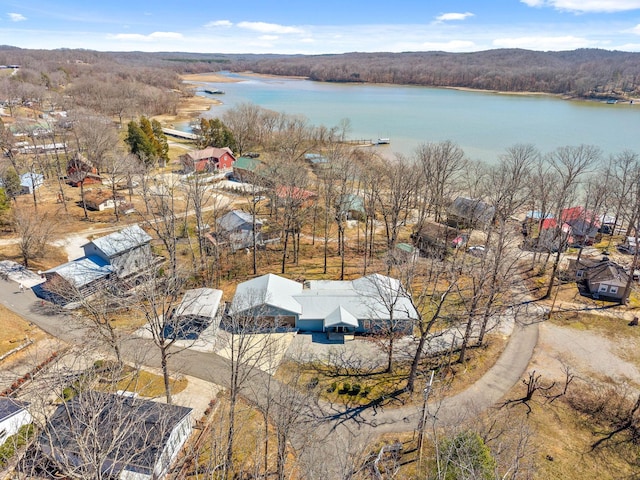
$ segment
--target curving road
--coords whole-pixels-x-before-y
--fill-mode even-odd
[[[421,407],[408,407],[392,408],[388,406],[362,407],[346,409],[323,403],[306,406],[303,415],[306,428],[292,435],[292,441],[301,453],[301,460],[309,479],[346,478],[356,457],[368,443],[382,433],[405,432],[415,430],[422,415]],[[521,378],[529,363],[538,339],[538,325],[543,316],[542,309],[535,308],[535,312],[527,314],[528,323],[516,322],[506,347],[496,363],[481,379],[459,394],[440,399],[434,394],[429,399],[429,414],[434,415],[439,424],[453,424],[482,411],[497,403]],[[0,280],[0,303],[55,337],[74,345],[86,343],[91,334],[69,315],[48,314],[42,303],[30,290],[20,293],[16,282],[8,280]],[[183,349],[171,357],[172,370],[177,371],[224,386],[228,385],[229,373],[228,362],[216,354]],[[159,357],[151,341],[136,337],[123,339],[123,357],[130,361],[154,367],[159,367]],[[273,380],[261,372],[255,372],[251,383],[242,393],[258,404],[263,403],[268,394],[288,387],[274,384]],[[270,390],[265,390],[268,383]]]

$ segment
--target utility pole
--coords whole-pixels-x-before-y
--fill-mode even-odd
[[[432,386],[435,371],[432,369],[429,381],[427,385],[423,391],[424,398],[422,410],[422,415],[420,423],[418,429],[419,430],[418,445],[417,447],[419,452],[419,468],[421,467],[422,459],[423,448],[424,438],[424,434],[426,426],[426,419],[428,411],[428,399]]]

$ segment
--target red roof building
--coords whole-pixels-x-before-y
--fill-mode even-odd
[[[227,170],[231,168],[236,160],[231,150],[227,147],[223,148],[209,147],[204,149],[191,151],[179,157],[185,173],[202,172],[212,172],[220,170]]]

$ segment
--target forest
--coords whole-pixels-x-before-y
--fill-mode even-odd
[[[589,98],[604,98],[625,99],[640,95],[640,53],[586,49],[557,52],[542,52],[519,49],[500,49],[469,53],[425,52],[379,53],[350,53],[330,55],[201,54],[178,52],[143,53],[139,52],[95,52],[84,50],[28,50],[0,46],[0,64],[18,64],[27,68],[51,69],[55,76],[80,74],[80,70],[104,68],[106,74],[117,65],[119,70],[128,72],[119,74],[121,78],[136,78],[159,87],[173,87],[166,82],[171,73],[199,73],[223,70],[238,72],[247,71],[264,74],[306,77],[315,81],[379,83],[465,88],[514,92],[537,92]],[[149,76],[151,67],[161,69],[167,73],[159,76]],[[126,68],[135,67],[135,71]]]

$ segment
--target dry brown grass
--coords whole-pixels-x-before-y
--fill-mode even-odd
[[[302,367],[301,385],[313,385],[320,397],[330,402],[349,406],[366,405],[394,394],[392,402],[401,405],[421,405],[423,399],[422,386],[426,380],[426,373],[418,378],[414,393],[400,392],[405,386],[410,364],[395,364],[392,373],[387,373],[379,369],[372,371],[346,371],[338,366],[329,366],[322,364],[308,364],[300,367],[284,363],[279,369],[275,377],[286,383],[289,375]],[[462,391],[482,377],[495,363],[506,343],[507,338],[499,335],[488,335],[486,344],[479,348],[471,348],[468,352],[467,361],[463,364],[455,363],[456,351],[450,361],[446,358],[425,360],[420,368],[420,372],[428,372],[434,369],[438,371],[438,378],[441,386],[439,390],[444,397],[454,395]]]
[[[0,318],[2,318],[2,327],[0,330],[0,355],[5,354],[23,343],[28,339],[30,339],[36,342],[46,337],[45,333],[37,327],[31,324],[18,315],[0,304]]]

